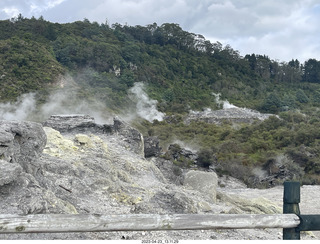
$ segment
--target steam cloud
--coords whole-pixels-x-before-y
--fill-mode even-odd
[[[95,118],[95,122],[101,124],[107,124],[112,122],[114,115],[108,108],[105,102],[99,101],[93,98],[87,99],[79,98],[77,89],[73,88],[63,88],[52,93],[44,104],[39,105],[37,102],[36,95],[33,93],[22,95],[16,102],[8,103],[0,103],[0,120],[25,120],[42,122],[49,118],[52,114],[87,114]],[[158,111],[156,106],[158,101],[150,99],[144,90],[144,84],[138,81],[129,91],[129,96],[134,103],[134,111],[126,112],[121,117],[129,122],[138,115],[138,116],[151,122],[154,120],[162,121],[165,115],[164,113]]]
[[[36,109],[36,105],[35,94],[31,93],[23,95],[15,102],[13,103],[6,103],[0,104],[0,119],[9,120],[27,120],[29,115],[32,113],[35,113]]]
[[[35,94],[33,93],[26,94],[19,97],[17,101],[13,103],[6,103],[0,104],[0,120],[22,120],[36,121],[41,122],[47,119],[54,114],[87,114],[95,118],[95,122],[100,124],[107,123],[112,120],[112,116],[107,111],[106,106],[102,103],[98,101],[91,102],[84,100],[80,100],[75,93],[74,95],[71,90],[65,89],[67,90],[60,90],[51,94],[48,99],[47,102],[41,105],[37,105]]]
[[[165,115],[165,114],[159,111],[158,111],[156,106],[158,102],[155,100],[150,99],[144,90],[144,85],[142,82],[138,82],[134,84],[134,85],[129,91],[131,94],[131,99],[135,101],[136,103],[136,111],[139,116],[151,122],[154,120],[162,121]]]
[[[220,93],[216,93],[212,92],[212,96],[213,95],[215,96],[215,100],[218,105],[222,107],[222,109],[238,108],[238,107],[230,103],[229,101],[225,100],[221,101],[220,98],[221,94]]]
[[[80,99],[76,93],[71,90],[65,89],[67,90],[60,90],[50,95],[49,99],[45,104],[41,105],[40,109],[39,109],[41,117],[46,118],[50,117],[50,115],[57,114],[86,114],[91,116],[95,118],[95,122],[100,124],[104,124],[112,121],[112,117],[107,111],[106,105],[99,101],[95,100],[91,102],[85,99]]]

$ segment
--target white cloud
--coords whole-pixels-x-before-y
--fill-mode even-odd
[[[50,9],[54,8],[67,0],[30,0],[25,1],[17,0],[1,0],[0,5],[0,10],[6,15],[4,16],[0,14],[0,18],[2,19],[15,17],[20,13],[25,17],[39,16],[45,14],[43,13],[47,11]]]
[[[66,0],[51,0],[50,2],[49,0],[47,4],[48,8],[52,8],[64,2]]]
[[[44,12],[59,5],[65,1],[67,0],[49,0],[45,1],[35,0],[30,0],[26,3],[28,3],[29,9],[29,14],[34,15],[40,15]]]
[[[6,7],[1,10],[1,11],[5,13],[9,18],[12,18],[18,16],[19,12],[20,12],[19,9],[18,9],[15,7]]]
[[[159,0],[155,1],[145,0],[102,0],[100,1],[96,1],[97,5],[87,9],[83,8],[81,11],[81,15],[85,15],[88,19],[100,22],[104,22],[106,17],[110,23],[116,23],[134,25],[144,25],[151,24],[155,22],[161,24],[165,22],[170,22],[181,23],[181,20],[188,17],[188,6],[186,2],[182,0]]]
[[[229,44],[235,49],[240,51],[241,55],[254,53],[259,54],[266,54],[272,59],[277,59],[281,61],[289,61],[293,58],[297,58],[302,62],[311,57],[320,59],[319,40],[319,21],[320,5],[314,0],[297,0],[283,1],[269,0],[265,1],[242,0],[216,1],[212,1],[212,3],[206,10],[202,10],[203,15],[201,21],[196,21],[192,28],[195,33],[198,30],[213,42],[218,41],[222,42],[224,45]]]

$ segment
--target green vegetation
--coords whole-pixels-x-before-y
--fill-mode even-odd
[[[63,73],[64,69],[53,56],[47,48],[29,39],[21,39],[14,37],[7,40],[0,40],[0,80],[1,84],[0,93],[0,99],[3,101],[10,100],[23,94],[41,89],[53,83],[57,80],[59,74]]]
[[[165,121],[154,123],[150,123],[146,122],[144,125],[152,135],[158,135],[163,147],[166,148],[168,144],[178,139],[191,146],[198,148],[202,148],[199,152],[199,162],[203,167],[207,167],[215,161],[219,162],[220,167],[215,170],[224,174],[228,174],[241,179],[250,185],[254,184],[251,171],[258,167],[263,168],[267,167],[270,161],[274,161],[281,155],[288,155],[290,158],[290,167],[298,169],[295,175],[300,175],[296,179],[309,184],[320,184],[320,160],[319,156],[320,144],[320,132],[319,128],[320,124],[319,116],[320,110],[312,111],[310,110],[305,114],[289,111],[280,113],[279,118],[272,116],[268,119],[262,122],[256,122],[251,125],[245,124],[235,127],[230,123],[226,123],[221,126],[202,122],[193,122],[189,125],[182,123],[169,123]],[[214,154],[217,158],[212,158]]]
[[[103,101],[114,111],[118,111],[129,106],[128,91],[136,81],[145,83],[148,95],[159,102],[158,109],[170,116],[170,120],[152,123],[146,122],[139,125],[141,130],[146,134],[158,136],[164,147],[176,139],[193,145],[200,150],[200,164],[207,168],[213,161],[212,155],[216,155],[216,159],[223,167],[219,170],[250,182],[250,171],[256,167],[264,167],[281,155],[287,155],[292,162],[292,167],[301,171],[298,175],[300,180],[306,183],[320,183],[320,164],[319,155],[320,143],[319,120],[320,92],[320,62],[312,58],[301,64],[297,59],[286,62],[278,62],[264,55],[252,54],[241,57],[238,52],[228,45],[224,46],[220,42],[212,43],[200,35],[186,32],[177,24],[166,23],[159,26],[155,23],[147,26],[129,26],[100,24],[86,20],[65,24],[50,23],[42,18],[25,19],[21,15],[15,19],[0,21],[0,102],[15,101],[21,94],[33,92],[39,93],[43,103],[50,90],[59,88],[59,78],[66,74],[71,75],[79,88],[77,91],[80,98]],[[199,122],[194,122],[189,125],[183,123],[182,118],[190,109],[199,110],[208,107],[215,109],[219,108],[211,92],[219,92],[232,103],[240,107],[252,108],[262,112],[278,114],[280,118],[272,117],[261,123],[247,124],[236,126],[226,123],[221,126]],[[177,164],[185,160],[176,159]]]
[[[320,61],[311,59],[302,64],[297,60],[279,63],[264,55],[253,54],[242,57],[228,45],[224,47],[218,42],[212,43],[200,35],[187,32],[181,29],[179,25],[167,23],[159,26],[155,23],[147,26],[127,26],[92,23],[87,20],[64,24],[51,23],[41,18],[37,19],[33,18],[29,19],[20,16],[16,19],[0,21],[0,68],[2,87],[0,92],[1,100],[16,99],[20,94],[37,90],[55,82],[56,76],[67,72],[76,78],[80,72],[86,72],[86,84],[96,92],[102,89],[109,90],[108,95],[113,94],[113,98],[122,97],[135,82],[141,81],[147,84],[149,96],[159,101],[159,109],[165,112],[182,113],[186,112],[190,109],[201,109],[205,107],[217,107],[210,93],[219,92],[231,102],[236,105],[275,113],[297,108],[302,109],[307,106],[318,106],[320,102]],[[93,71],[89,74],[86,69]]]

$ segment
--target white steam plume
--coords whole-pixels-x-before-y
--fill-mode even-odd
[[[87,114],[95,118],[96,123],[102,124],[111,123],[114,116],[110,111],[105,103],[92,98],[92,100],[84,99],[79,98],[77,89],[72,89],[64,88],[52,93],[44,104],[37,105],[34,93],[22,95],[15,103],[0,103],[0,120],[26,120],[42,122],[49,118],[52,114]],[[165,115],[165,114],[157,110],[157,101],[150,99],[144,90],[144,85],[140,82],[134,85],[129,91],[129,95],[132,100],[135,101],[135,111],[133,114],[126,112],[125,116],[132,120],[137,115],[151,122],[154,120],[162,121]]]
[[[0,103],[0,120],[27,120],[40,122],[44,121],[54,114],[86,114],[95,118],[96,123],[102,124],[111,123],[114,115],[103,101],[101,101],[92,97],[85,99],[79,97],[79,88],[74,84],[72,84],[67,87],[62,86],[62,88],[50,94],[44,104],[37,104],[34,93],[25,94],[18,98],[16,102],[10,103]],[[125,117],[130,121],[138,115],[138,116],[151,122],[154,120],[162,121],[165,115],[165,114],[157,110],[157,101],[150,99],[144,90],[144,84],[138,81],[129,91],[129,97],[134,101],[133,105],[135,106],[133,114],[132,111],[124,113]],[[62,80],[63,83],[66,80]]]
[[[153,122],[155,120],[162,121],[165,115],[165,114],[157,110],[157,106],[156,106],[158,102],[155,100],[150,99],[144,90],[144,85],[142,82],[138,82],[134,84],[134,86],[129,90],[132,99],[137,102],[136,103],[136,111],[139,116],[149,121],[149,122]]]
[[[215,97],[216,103],[221,106],[222,106],[222,109],[239,108],[238,107],[230,103],[229,101],[225,100],[221,101],[220,98],[221,94],[220,93],[216,93],[212,92],[212,95],[216,96]]]
[[[107,123],[112,121],[112,117],[107,111],[107,107],[102,102],[95,100],[92,103],[85,99],[81,99],[78,97],[76,91],[74,94],[71,90],[65,89],[67,90],[60,90],[50,95],[48,101],[40,107],[39,112],[40,110],[40,116],[44,119],[48,118],[54,114],[86,114],[91,116],[95,118],[95,122],[101,124]]]
[[[95,100],[91,102],[81,99],[77,96],[76,91],[74,94],[71,90],[65,89],[67,90],[60,90],[51,94],[45,103],[37,106],[35,96],[35,94],[31,93],[20,96],[16,102],[12,103],[0,103],[0,120],[26,120],[42,122],[49,118],[52,114],[86,114],[91,116],[95,118],[95,122],[101,124],[112,123],[112,117],[108,111],[107,107],[102,102]]]
[[[36,105],[35,94],[31,93],[27,94],[25,94],[19,97],[19,98],[16,102],[12,103],[4,103],[0,104],[0,119],[3,120],[27,120],[29,115],[32,113],[35,113],[36,109]]]

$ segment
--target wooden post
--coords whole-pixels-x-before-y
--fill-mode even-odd
[[[286,214],[295,214],[299,216],[300,214],[299,204],[300,202],[300,183],[298,182],[284,182],[284,187],[283,208],[283,213]],[[286,240],[300,240],[300,232],[298,228],[284,228],[283,231],[283,239]]]

